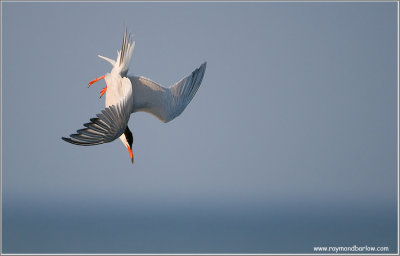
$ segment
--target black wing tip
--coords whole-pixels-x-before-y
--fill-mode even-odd
[[[196,74],[200,72],[201,72],[201,80],[205,73],[207,64],[207,61],[206,61],[199,66],[201,67],[198,67],[194,72],[193,70],[192,75],[196,73]],[[201,84],[201,81],[200,82]]]
[[[199,68],[200,69],[204,69],[205,70],[207,65],[207,61],[204,62],[204,64],[203,62]]]
[[[62,137],[61,139],[65,141],[66,142],[73,144],[75,144],[72,140],[71,138]]]
[[[63,140],[67,142],[75,145],[84,146],[89,146],[101,144],[102,143],[87,143],[74,141],[73,139],[69,138],[62,137],[62,141]]]

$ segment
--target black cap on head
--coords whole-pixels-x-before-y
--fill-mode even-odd
[[[132,148],[133,138],[132,134],[128,126],[127,126],[124,132],[126,138],[130,147],[131,148]]]

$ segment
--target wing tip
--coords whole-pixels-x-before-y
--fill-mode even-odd
[[[62,137],[61,139],[66,142],[73,144],[74,144],[71,138]]]
[[[207,65],[207,61],[206,61],[202,63],[199,69],[204,69],[205,72],[205,70]]]
[[[89,146],[101,144],[102,143],[88,143],[84,142],[76,141],[71,138],[68,138],[62,137],[62,141],[63,140],[71,144],[77,145],[80,146]],[[73,135],[75,134],[71,134],[71,136]]]

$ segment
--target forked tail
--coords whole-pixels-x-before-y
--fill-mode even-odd
[[[103,59],[109,62],[113,67],[111,73],[116,72],[120,74],[122,76],[126,76],[127,73],[129,68],[130,61],[132,56],[135,43],[131,34],[127,34],[127,30],[125,29],[123,37],[122,46],[120,51],[117,51],[117,60],[115,61],[106,57],[99,55],[98,56]]]

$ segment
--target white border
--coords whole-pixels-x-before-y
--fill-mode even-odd
[[[397,211],[398,216],[397,225],[397,253],[398,255],[400,250],[399,247],[399,225],[400,221],[399,212],[400,209],[399,204],[400,204],[399,199],[400,194],[399,193],[399,178],[400,180],[399,173],[399,155],[400,151],[399,144],[399,135],[400,137],[399,128],[399,96],[400,98],[399,91],[399,86],[400,80],[399,76],[400,70],[399,72],[400,66],[399,58],[400,52],[400,16],[399,18],[400,12],[399,13],[400,6],[400,2],[397,2],[397,206],[398,204]]]
[[[0,4],[0,14],[1,18],[0,25],[1,23],[0,34],[0,87],[0,139],[0,255],[2,254],[3,248],[3,221],[2,217],[3,212],[2,209],[3,209],[2,205],[3,201],[3,194],[2,190],[3,186],[3,177],[2,173],[3,167],[3,158],[2,160],[3,150],[2,146],[3,142],[2,138],[3,126],[3,94],[2,87],[3,71],[2,73],[3,67],[2,59],[3,55],[2,46],[3,46],[2,42],[3,22],[3,1],[1,1]]]
[[[32,0],[33,1],[25,0],[3,0],[0,2],[17,3],[55,3],[53,2],[60,3],[58,2],[65,3],[95,3],[93,2],[100,3],[132,3],[136,2],[141,3],[194,3],[192,2],[201,3],[270,3],[268,2],[277,3],[303,3],[307,2],[314,3],[336,3],[340,2],[345,3],[369,3],[374,2],[378,3],[385,2],[392,2],[394,3],[399,1],[397,0],[358,0],[360,1],[354,0],[350,1],[344,0],[329,0],[325,1],[317,0],[313,1],[313,0],[308,1],[298,0],[287,0],[289,1],[281,0],[282,1],[276,0],[248,0],[250,1],[242,0],[192,0],[146,0],[125,0],[127,1],[121,0],[112,1],[110,0],[103,0],[105,1],[99,0],[95,1],[85,0],[82,1],[78,0],[59,0],[61,1],[53,0],[36,0],[38,1]]]
[[[304,1],[300,0],[296,1],[274,1],[262,0],[258,1],[254,0],[245,1],[241,0],[228,0],[224,1],[218,0],[217,1],[207,0],[180,1],[178,0],[162,1],[158,0],[138,1],[111,1],[107,0],[103,1],[63,1],[40,1],[13,0],[0,0],[1,10],[1,19],[0,40],[2,40],[3,24],[3,2],[12,3],[10,2],[23,3],[51,3],[55,2],[82,3],[91,3],[95,2],[106,3],[125,3],[129,2],[152,3],[181,3],[185,2],[208,3],[259,3],[276,2],[287,3],[322,2],[355,2],[359,3],[372,2],[393,2],[397,3],[397,112],[396,110],[397,116],[397,212],[398,216],[397,223],[397,253],[373,253],[373,255],[399,255],[399,229],[400,217],[399,213],[400,209],[399,202],[399,166],[399,155],[400,151],[399,144],[399,117],[399,91],[400,76],[399,73],[400,65],[399,61],[400,49],[400,2],[396,0],[384,0],[380,1],[374,0],[350,1],[343,0],[331,1]],[[3,106],[1,106],[0,111],[0,192],[1,196],[0,201],[0,255],[13,255],[17,256],[22,255],[92,255],[332,255],[371,255],[371,253],[366,254],[362,253],[324,253],[320,254],[308,253],[269,253],[265,254],[255,253],[248,253],[244,254],[240,253],[199,253],[195,254],[187,253],[135,253],[127,254],[87,253],[89,254],[81,253],[68,254],[46,253],[2,253],[3,249],[2,225],[3,221],[2,216],[2,212],[3,192],[2,194],[3,182],[2,170],[3,164],[2,159],[3,153],[2,142],[3,120]],[[0,104],[2,105],[3,100],[2,83],[2,72],[3,68],[2,57],[2,44],[0,44]]]

